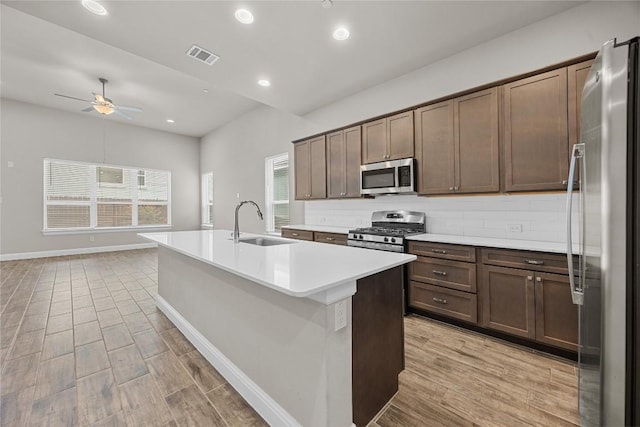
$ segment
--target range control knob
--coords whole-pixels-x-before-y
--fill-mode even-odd
[[[359,235],[359,239],[363,239],[363,236],[361,235]]]
[[[386,236],[384,239],[384,242],[388,242],[389,240]]]
[[[392,238],[390,239],[391,243],[395,243],[396,241],[396,239],[394,238]]]

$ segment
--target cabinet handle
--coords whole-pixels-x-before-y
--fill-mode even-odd
[[[432,254],[433,253],[445,254],[448,252],[445,250],[435,249],[431,249]]]
[[[447,272],[438,270],[432,270],[433,273],[439,275],[443,276],[447,276]]]
[[[433,301],[441,304],[447,304],[447,300],[445,299],[440,298],[436,297],[433,297]]]
[[[536,276],[536,280],[537,282],[541,282],[542,280],[542,278],[538,276]]]
[[[527,276],[527,280],[531,281],[532,279],[533,281],[533,276]]]
[[[459,189],[458,185],[457,187],[456,185],[454,188],[455,191],[458,191]]]
[[[292,236],[296,237],[300,235],[297,233],[292,233]]]
[[[531,265],[544,265],[544,261],[540,260],[525,259],[524,262]]]
[[[332,241],[335,239],[331,237],[326,237],[326,240],[328,241]]]
[[[449,187],[449,191],[453,191],[454,189],[454,187]]]

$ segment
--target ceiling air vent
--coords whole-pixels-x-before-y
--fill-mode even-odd
[[[218,60],[220,57],[196,45],[194,45],[185,53],[189,56],[210,66]]]

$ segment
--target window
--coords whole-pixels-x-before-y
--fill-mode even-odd
[[[201,204],[202,208],[202,225],[213,226],[213,171],[202,175],[201,190],[202,188],[202,200]]]
[[[170,173],[166,171],[108,166],[60,160],[44,159],[44,231],[77,230],[90,230],[145,226],[163,226],[170,225]]]
[[[265,223],[267,232],[275,232],[280,231],[281,227],[289,224],[289,176],[288,153],[284,153],[276,156],[269,157],[265,159],[265,194],[266,214]]]

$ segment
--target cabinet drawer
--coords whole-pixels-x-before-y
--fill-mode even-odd
[[[567,265],[567,260],[565,255],[511,250],[491,249],[482,249],[481,251],[483,264],[524,269],[562,274],[568,274]]]
[[[314,232],[312,231],[294,229],[286,228],[281,228],[281,236],[283,237],[295,239],[313,241],[314,239]]]
[[[456,261],[475,262],[476,260],[476,247],[427,242],[409,241],[409,253],[413,254],[438,258],[442,258]]]
[[[427,257],[417,257],[419,259],[409,264],[409,274],[410,280],[417,281],[462,291],[476,293],[476,265],[472,263],[461,262]]]
[[[347,234],[332,233],[320,232],[315,232],[315,236],[314,240],[317,242],[330,243],[330,244],[347,245]]]
[[[416,308],[465,321],[475,324],[477,324],[477,295],[422,283],[410,281],[409,286],[409,305]]]

